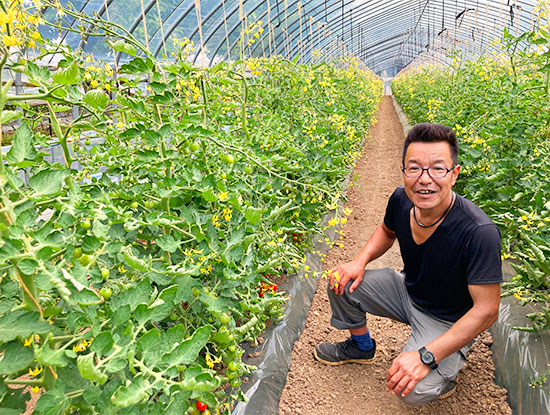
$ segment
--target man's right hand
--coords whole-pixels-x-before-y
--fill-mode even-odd
[[[342,295],[348,282],[352,279],[354,281],[349,289],[351,294],[359,285],[364,277],[365,267],[361,261],[354,260],[347,263],[342,264],[335,268],[329,271],[328,276],[330,287],[336,294]]]

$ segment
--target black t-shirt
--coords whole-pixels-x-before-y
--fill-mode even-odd
[[[410,297],[416,305],[442,319],[449,321],[456,321],[474,305],[468,290],[468,285],[502,283],[500,241],[500,233],[498,228],[482,210],[470,201],[458,195],[451,210],[428,239],[421,244],[416,244],[413,240],[410,223],[410,210],[413,205],[402,187],[398,187],[389,199],[384,220],[385,225],[397,235],[403,261],[406,287]]]

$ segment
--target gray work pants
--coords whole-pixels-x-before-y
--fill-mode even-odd
[[[389,318],[412,326],[409,339],[402,352],[418,350],[444,333],[452,326],[453,322],[443,320],[419,308],[411,300],[406,290],[404,275],[389,268],[384,269],[366,270],[363,280],[353,293],[349,294],[349,288],[353,280],[348,283],[343,295],[337,295],[329,287],[328,291],[332,312],[331,325],[338,329],[351,329],[366,326],[366,313]],[[458,372],[464,365],[470,344],[438,363],[439,367],[435,370],[431,370],[429,374],[415,386],[412,392],[405,397],[398,395],[405,403],[417,406],[435,400],[443,393],[447,391],[450,383],[455,382]]]

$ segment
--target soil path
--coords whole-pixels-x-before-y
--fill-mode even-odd
[[[338,331],[329,325],[330,307],[326,291],[326,280],[321,280],[300,339],[295,343],[290,369],[279,407],[279,415],[333,415],[340,414],[359,415],[382,414],[439,414],[443,415],[512,414],[511,410],[506,401],[506,390],[494,385],[494,369],[489,348],[492,340],[488,332],[481,335],[472,347],[455,393],[446,399],[427,404],[420,408],[407,406],[387,391],[385,378],[392,361],[400,352],[409,334],[408,326],[383,318],[369,316],[369,328],[373,337],[377,340],[377,361],[371,365],[345,365],[337,367],[326,366],[314,360],[312,352],[314,346],[323,341],[342,341],[348,336],[347,332]],[[342,230],[343,249],[336,246],[329,252],[325,261],[325,269],[330,269],[342,262],[351,260],[360,250],[376,227],[383,219],[387,200],[395,188],[403,183],[399,169],[402,145],[404,139],[402,127],[390,96],[385,96],[380,106],[377,124],[372,128],[361,158],[358,162],[355,171],[355,177],[347,192],[347,206],[354,210]],[[401,270],[402,264],[397,242],[392,249],[379,259],[369,264],[369,268],[390,267]]]

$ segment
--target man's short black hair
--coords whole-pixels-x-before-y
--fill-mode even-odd
[[[417,142],[424,142],[428,143],[437,142],[447,142],[450,146],[452,160],[454,164],[458,164],[458,144],[456,136],[453,130],[448,127],[441,124],[433,123],[419,123],[412,127],[412,128],[407,135],[404,145],[402,158],[402,162],[404,166],[406,152],[410,143]]]

